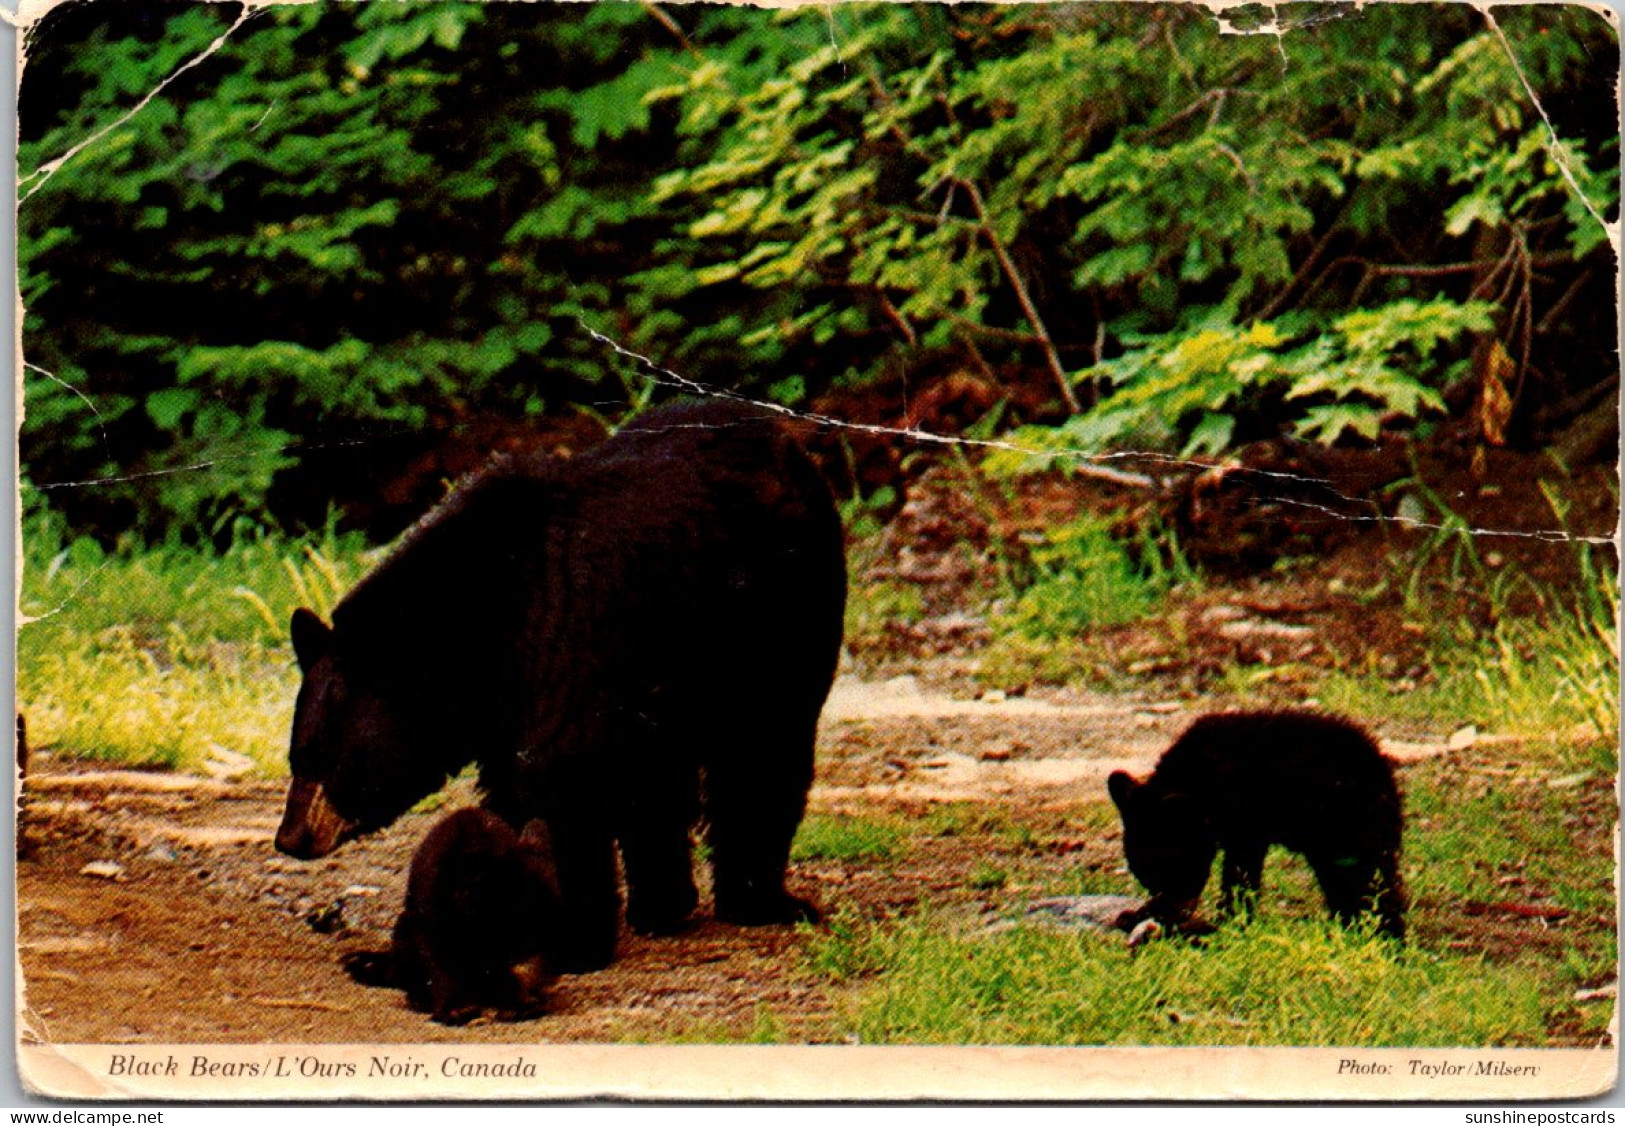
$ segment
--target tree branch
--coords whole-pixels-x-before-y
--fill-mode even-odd
[[[1070,414],[1079,414],[1082,408],[1060,361],[1059,355],[1015,263],[991,224],[984,199],[978,187],[966,177],[954,175],[943,178],[951,191],[956,188],[965,191],[975,211],[980,232],[992,249],[1002,272],[1036,337],[1036,342],[1043,349],[1048,366]],[[902,131],[897,122],[890,122],[887,128],[907,149],[924,155],[917,142]],[[876,75],[871,71],[868,76],[871,90],[876,97],[889,105],[893,100]],[[946,202],[939,222],[946,222]]]
[[[649,0],[640,0],[642,7],[669,32],[676,38],[682,48],[702,62],[706,61],[704,54],[698,50],[674,19],[657,4]]]
[[[1082,408],[1062,365],[1056,348],[1021,276],[1012,258],[990,222],[984,200],[976,185],[963,177],[951,177],[951,182],[956,183],[967,193],[977,214],[982,233],[993,250],[1008,283],[1015,294],[1025,316],[1045,354],[1051,373],[1071,414],[1079,414]]]

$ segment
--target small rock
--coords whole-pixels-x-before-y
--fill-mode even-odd
[[[978,756],[981,761],[988,762],[1001,762],[1008,761],[1011,757],[1011,751],[1006,748],[989,748],[981,751]]]
[[[1478,732],[1475,725],[1467,725],[1452,733],[1447,742],[1447,747],[1451,750],[1462,750],[1472,747],[1478,740]]]
[[[146,858],[152,860],[160,862],[172,862],[177,858],[174,850],[165,843],[160,842],[154,844],[145,854]]]
[[[370,897],[379,895],[382,889],[373,886],[356,884],[345,888],[340,894],[340,899],[351,897]]]
[[[923,695],[916,677],[909,675],[901,675],[889,679],[883,683],[882,688],[886,696],[908,696],[913,697]]]
[[[1160,923],[1155,918],[1146,918],[1136,925],[1130,933],[1128,939],[1128,947],[1137,948],[1158,937],[1164,932]]]
[[[1294,640],[1312,637],[1314,633],[1313,627],[1263,620],[1244,620],[1224,623],[1215,631],[1220,635],[1232,640],[1270,639]]]
[[[117,881],[124,878],[125,870],[122,866],[112,861],[92,861],[80,869],[79,874]]]
[[[1597,988],[1577,990],[1572,997],[1576,1002],[1585,1003],[1615,998],[1618,992],[1617,982]]]
[[[1160,672],[1178,668],[1181,662],[1178,658],[1163,656],[1155,656],[1134,661],[1128,667],[1128,672],[1133,675],[1143,675],[1147,673]]]
[[[343,915],[343,904],[340,900],[310,912],[304,919],[313,931],[320,934],[332,934],[344,929],[346,925]]]
[[[956,611],[938,617],[927,619],[921,623],[922,628],[930,632],[941,634],[958,634],[980,630],[986,627],[986,619],[961,611]]]

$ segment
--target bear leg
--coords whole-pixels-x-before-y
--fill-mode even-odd
[[[408,1008],[420,1012],[433,1012],[433,1004],[430,985],[434,970],[434,959],[427,930],[409,909],[401,915],[394,928],[390,956],[392,985],[405,991]]]
[[[1335,918],[1345,926],[1353,925],[1368,911],[1378,915],[1378,933],[1395,938],[1404,937],[1404,891],[1397,872],[1397,865],[1385,860],[1356,856],[1318,857],[1309,858],[1329,909]]]
[[[805,804],[804,791],[774,795],[745,787],[709,785],[708,806],[715,887],[715,914],[719,920],[749,926],[818,921],[819,912],[811,902],[788,893],[783,886],[790,850]]]
[[[643,733],[628,761],[633,764],[626,782],[617,835],[620,846],[627,891],[627,923],[637,933],[645,935],[672,935],[684,929],[698,901],[692,868],[690,830],[700,813],[697,753],[669,728],[661,732],[651,728]]]
[[[805,696],[805,682],[781,668],[782,682],[763,680],[759,669],[746,689],[741,691],[727,731],[712,733],[704,777],[705,814],[710,827],[716,917],[722,921],[751,926],[817,921],[820,913],[812,903],[788,893],[783,886],[791,845],[800,824],[812,780],[817,721],[823,693],[814,699]],[[806,634],[787,627],[786,638]]]
[[[1224,856],[1221,872],[1221,911],[1226,916],[1250,917],[1256,907],[1268,843],[1255,841],[1226,842],[1223,847]]]
[[[426,984],[427,1009],[435,1022],[448,1025],[465,1025],[483,1012],[482,1007],[468,1000],[452,974],[436,963],[430,966]]]
[[[547,824],[552,841],[559,885],[562,932],[547,942],[555,951],[559,971],[566,973],[585,973],[603,969],[613,960],[619,928],[620,901],[613,836],[600,824],[601,818],[586,817],[578,818],[548,817]]]
[[[627,887],[627,923],[635,932],[645,935],[671,935],[684,929],[699,899],[693,878],[688,823],[661,822],[629,828],[619,837]]]
[[[1403,941],[1406,932],[1405,915],[1407,907],[1407,895],[1398,864],[1398,856],[1384,858],[1379,864],[1376,877],[1375,909],[1379,920],[1378,932],[1391,938]]]

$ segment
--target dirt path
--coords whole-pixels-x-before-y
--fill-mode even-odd
[[[19,951],[28,996],[21,1034],[49,1042],[541,1042],[747,1035],[766,1013],[784,1038],[815,1042],[839,1036],[826,992],[787,968],[803,938],[784,928],[742,929],[702,920],[677,938],[646,939],[625,933],[618,961],[605,972],[562,979],[545,1020],[447,1029],[405,1009],[400,993],[358,987],[339,967],[342,952],[386,946],[414,845],[442,810],[417,813],[321,862],[301,863],[276,854],[270,842],[281,811],[282,784],[39,764],[28,784],[30,854],[18,863]],[[861,861],[815,860],[796,864],[791,885],[825,905],[880,917],[919,908],[987,914],[1022,893],[1023,882],[1079,869],[1113,874],[1122,866],[1119,847],[1103,809],[1105,775],[1114,768],[1145,769],[1192,716],[1179,703],[1077,696],[1054,702],[999,697],[967,701],[925,691],[910,677],[878,684],[841,680],[825,713],[811,812],[905,818],[964,802],[1023,825],[1025,846],[1008,845],[1014,882],[990,895],[965,878],[978,864],[998,859],[999,836],[946,833],[916,841],[883,871]],[[443,808],[475,801],[473,785],[464,779],[448,789]],[[1441,751],[1443,745],[1392,748],[1402,754]]]

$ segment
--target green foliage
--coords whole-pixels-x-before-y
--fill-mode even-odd
[[[260,520],[299,512],[291,497],[315,492],[317,512],[333,486],[305,456],[492,415],[527,417],[565,401],[621,396],[618,372],[582,322],[613,328],[627,295],[607,280],[630,274],[650,243],[643,160],[661,160],[673,142],[655,135],[642,92],[669,77],[677,46],[661,26],[631,4],[528,11],[469,3],[314,5],[268,8],[229,33],[233,10],[202,3],[137,12],[102,3],[51,14],[33,31],[23,92],[21,244],[27,412],[21,443],[27,477],[59,508],[106,538],[130,526],[155,539],[172,526],[211,536],[241,514]],[[31,175],[120,117],[172,75],[177,77],[143,107],[53,170]],[[594,269],[580,268],[589,239]]]
[[[1039,541],[1031,546],[1031,561],[1037,577],[1018,595],[1007,622],[1031,639],[1062,640],[1078,636],[1094,627],[1114,625],[1139,619],[1157,607],[1165,594],[1178,583],[1194,581],[1195,574],[1173,547],[1171,564],[1165,562],[1159,542],[1147,535],[1133,552],[1097,518],[1088,518],[1046,530]]]
[[[1442,344],[1491,328],[1491,308],[1481,301],[1458,305],[1443,299],[1422,303],[1407,299],[1380,308],[1360,310],[1334,319],[1325,331],[1304,328],[1306,317],[1237,327],[1221,322],[1186,335],[1174,334],[1082,373],[1114,390],[1094,410],[1057,427],[1032,427],[1018,433],[1015,442],[1036,451],[1096,453],[1122,444],[1164,448],[1184,434],[1182,455],[1217,455],[1229,447],[1240,411],[1274,391],[1295,407],[1297,435],[1330,444],[1349,430],[1368,440],[1377,438],[1384,417],[1414,418],[1446,409],[1439,391],[1408,373],[1428,370]],[[988,457],[989,471],[1011,473],[1047,466],[1054,458],[1002,450]],[[1460,362],[1442,368],[1439,380],[1459,373]]]
[[[886,643],[890,623],[914,624],[924,615],[923,597],[918,586],[889,582],[858,585],[849,592],[846,608],[844,638],[847,645],[859,649]]]
[[[1327,443],[1435,417],[1475,338],[1522,334],[1540,368],[1519,408],[1587,386],[1597,372],[1552,361],[1613,327],[1604,218],[1617,212],[1617,135],[1607,79],[1618,45],[1610,24],[1585,7],[1500,9],[1504,41],[1475,8],[1367,6],[1275,36],[1223,36],[1205,9],[1181,6],[853,4],[834,9],[596,4],[584,8],[429,2],[271,6],[236,25],[236,9],[209,4],[59,6],[32,29],[21,95],[19,262],[24,303],[24,488],[109,544],[126,529],[160,541],[171,527],[217,540],[238,516],[312,524],[340,486],[318,454],[583,406],[614,417],[651,394],[651,377],[593,333],[697,381],[798,407],[830,391],[901,390],[972,371],[1012,392],[1011,420],[1068,424],[1021,435],[1034,448],[1095,452],[1134,443],[1202,455],[1279,427]],[[1566,316],[1536,332],[1530,327],[1562,298]],[[1525,77],[1552,117],[1550,131],[1522,85]]]
[[[1443,412],[1440,389],[1459,373],[1465,336],[1494,330],[1496,306],[1471,296],[1472,269],[1381,262],[1350,253],[1307,281],[1328,243],[1390,236],[1400,229],[1430,232],[1432,254],[1479,222],[1521,246],[1531,223],[1561,223],[1569,241],[1559,257],[1584,255],[1603,236],[1548,152],[1549,139],[1494,31],[1433,9],[1427,33],[1398,27],[1393,9],[1340,19],[1297,41],[1285,66],[1267,36],[1220,45],[1211,19],[1172,7],[1152,14],[1107,5],[1010,10],[845,7],[828,44],[810,52],[779,82],[734,82],[724,64],[696,70],[681,90],[693,128],[711,139],[704,161],[659,180],[661,197],[705,200],[710,209],[687,233],[711,246],[693,280],[701,287],[801,288],[811,294],[799,316],[774,321],[777,340],[822,342],[837,308],[821,295],[839,284],[861,305],[869,330],[962,352],[968,364],[1081,383],[1079,401],[1097,403],[1059,430],[1039,426],[1020,434],[1020,445],[1080,453],[1138,444],[1213,455],[1230,445],[1242,416],[1268,418],[1324,443]],[[1545,82],[1560,82],[1594,23],[1546,25],[1519,64]],[[1606,206],[1617,190],[1606,127],[1589,143],[1558,141],[1593,206]],[[1073,370],[1062,358],[1088,346],[1096,362]],[[1001,452],[994,463],[1043,464]],[[1258,313],[1296,307],[1280,320]],[[825,18],[808,10],[784,22]]]

